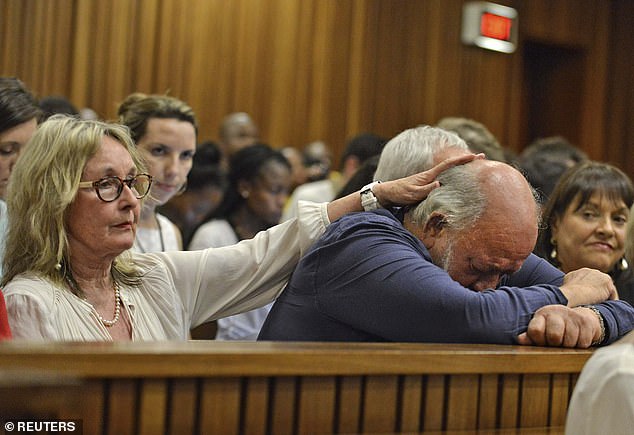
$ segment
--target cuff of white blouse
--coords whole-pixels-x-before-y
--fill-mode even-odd
[[[298,224],[300,251],[302,255],[325,231],[326,227],[330,224],[327,211],[327,203],[317,203],[301,200],[298,203]]]
[[[315,213],[319,213],[319,216],[316,216],[321,222],[324,228],[328,226],[331,222],[328,216],[327,205],[328,207],[328,202],[317,203],[315,202],[304,200],[298,200],[298,216],[302,217],[302,215],[307,213],[311,214]]]

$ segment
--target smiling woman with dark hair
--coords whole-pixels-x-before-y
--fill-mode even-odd
[[[626,230],[630,208],[634,202],[634,188],[630,179],[624,172],[607,163],[589,161],[578,165],[568,170],[559,181],[543,209],[542,225],[535,252],[566,273],[584,267],[593,268],[609,274],[616,285],[620,298],[629,302],[634,302],[634,278],[630,265],[625,258],[625,248]]]

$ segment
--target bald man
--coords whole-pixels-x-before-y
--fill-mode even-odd
[[[237,112],[229,114],[222,120],[219,131],[219,143],[224,152],[227,156],[231,156],[244,147],[255,144],[259,139],[259,130],[250,115],[244,112]]]
[[[538,344],[581,348],[613,342],[634,327],[634,309],[627,303],[615,300],[617,293],[609,276],[586,268],[565,275],[531,253],[537,237],[539,210],[530,186],[519,172],[506,164],[483,160],[476,161],[447,170],[436,179],[441,183],[422,204],[400,216],[383,209],[349,215],[335,222],[301,260],[288,285],[271,310],[258,339],[266,340],[451,342],[464,343]],[[442,131],[430,130],[421,134],[444,137]]]

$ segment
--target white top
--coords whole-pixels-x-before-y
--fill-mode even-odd
[[[156,212],[157,221],[159,228],[157,229],[144,228],[138,227],[134,244],[132,250],[136,252],[146,253],[168,251],[179,250],[181,249],[178,242],[178,238],[175,225],[166,217]]]
[[[336,187],[332,179],[328,178],[327,179],[306,183],[299,186],[295,189],[288,200],[281,219],[282,222],[286,221],[297,216],[298,204],[299,201],[325,202],[333,200],[338,192],[336,191]]]
[[[145,340],[188,339],[190,329],[205,322],[256,308],[272,302],[282,290],[301,255],[324,231],[329,222],[325,204],[302,203],[300,207],[300,217],[257,234],[254,238],[231,246],[198,251],[175,251],[147,254],[133,253],[133,258],[142,271],[141,285],[134,287],[120,285],[122,301],[131,319],[133,340]],[[76,296],[64,286],[59,287],[28,272],[13,278],[4,289],[9,321],[14,338],[21,339],[79,341],[112,340],[106,328],[97,320],[96,313],[89,304]]]
[[[215,219],[201,225],[194,234],[188,248],[190,250],[196,250],[205,249],[211,247],[219,247],[232,245],[238,243],[239,240],[233,228],[229,222],[223,219]]]
[[[272,303],[259,308],[243,313],[219,319],[217,323],[217,329],[216,340],[256,340],[264,322],[272,305]],[[190,249],[203,249],[211,247],[219,247],[232,245],[238,243],[239,240],[232,226],[227,220],[221,219],[214,219],[202,225],[196,232],[190,244]]]
[[[566,435],[594,435],[598,434],[623,435],[634,433],[634,331],[617,342],[596,351],[585,365],[575,387],[569,407],[565,431]]]

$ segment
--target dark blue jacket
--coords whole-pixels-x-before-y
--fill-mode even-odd
[[[524,332],[535,311],[540,307],[551,304],[567,304],[567,300],[558,287],[563,282],[563,273],[532,253],[516,273],[503,277],[495,290],[476,292],[464,287],[452,279],[444,270],[433,264],[425,246],[403,226],[397,218],[385,209],[373,212],[350,214],[330,225],[326,232],[300,261],[287,286],[274,305],[260,333],[259,340],[330,341],[378,341],[513,344],[520,333]],[[622,301],[608,301],[597,306],[604,317],[607,337],[605,343],[613,342],[634,327],[634,308]]]

